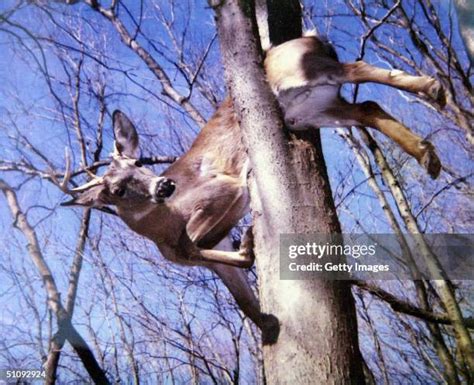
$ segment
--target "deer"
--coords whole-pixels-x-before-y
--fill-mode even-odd
[[[189,150],[159,176],[140,162],[139,135],[133,123],[123,112],[117,110],[112,113],[115,148],[111,162],[102,176],[95,176],[84,185],[67,191],[74,198],[62,205],[78,205],[100,208],[115,206],[118,215],[130,229],[154,242],[165,259],[181,265],[208,267],[221,279],[245,314],[262,330],[262,343],[274,343],[278,335],[279,324],[277,317],[262,312],[258,300],[247,280],[245,270],[253,265],[255,257],[252,252],[253,240],[251,228],[243,235],[239,251],[220,250],[216,247],[249,211],[249,197],[247,179],[250,167],[237,116],[233,108],[231,99],[227,97],[197,136]],[[422,94],[442,104],[444,100],[443,88],[435,79],[425,76],[413,76],[401,71],[381,69],[360,61],[352,63],[340,63],[333,48],[326,42],[315,36],[305,36],[269,49],[264,60],[267,79],[281,106],[285,123],[290,130],[315,129],[321,127],[368,126],[380,131],[396,142],[435,178],[439,175],[441,164],[433,145],[415,134],[372,101],[356,104],[347,103],[340,95],[341,84],[348,82],[355,83],[376,82],[414,93]],[[67,185],[70,172],[66,171],[63,185]]]

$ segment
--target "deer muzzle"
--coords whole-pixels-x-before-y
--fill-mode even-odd
[[[162,203],[165,199],[171,196],[175,190],[176,186],[174,181],[165,177],[159,177],[156,182],[152,185],[152,189],[151,194],[154,201],[158,203]]]

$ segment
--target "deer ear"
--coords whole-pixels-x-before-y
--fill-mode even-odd
[[[119,155],[123,155],[132,158],[137,159],[140,155],[139,142],[139,138],[136,130],[132,122],[128,118],[125,114],[118,110],[115,110],[112,117],[113,123],[116,150]]]
[[[109,204],[106,199],[105,190],[105,186],[101,184],[90,188],[82,192],[77,196],[72,199],[72,200],[61,203],[61,206],[79,206],[94,207],[99,208]]]

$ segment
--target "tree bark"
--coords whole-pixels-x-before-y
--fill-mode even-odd
[[[279,233],[339,233],[340,228],[333,201],[320,142],[319,132],[314,131],[291,137],[289,142],[284,129],[278,105],[265,80],[255,18],[253,1],[227,0],[213,3],[216,12],[218,31],[228,87],[240,122],[252,169],[250,184],[251,203],[254,220],[255,247],[262,307],[263,311],[274,314],[280,321],[280,334],[276,344],[264,346],[264,363],[268,384],[296,383],[301,384],[323,383],[328,384],[364,384],[362,362],[358,347],[357,326],[354,302],[348,281],[299,280],[287,281],[279,280]],[[286,24],[286,18],[268,18],[277,21],[278,27],[270,23],[270,36],[280,35],[279,42],[302,34],[300,16]],[[270,14],[282,11],[283,6],[298,10],[298,2],[294,0],[278,1],[278,7],[270,2]]]

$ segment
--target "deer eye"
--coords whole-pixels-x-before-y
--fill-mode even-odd
[[[143,165],[141,161],[137,160],[136,162],[135,160],[135,166],[138,167],[142,167]]]
[[[119,188],[113,191],[113,193],[115,196],[122,197],[125,195],[126,191],[126,189],[122,187],[123,188]]]

